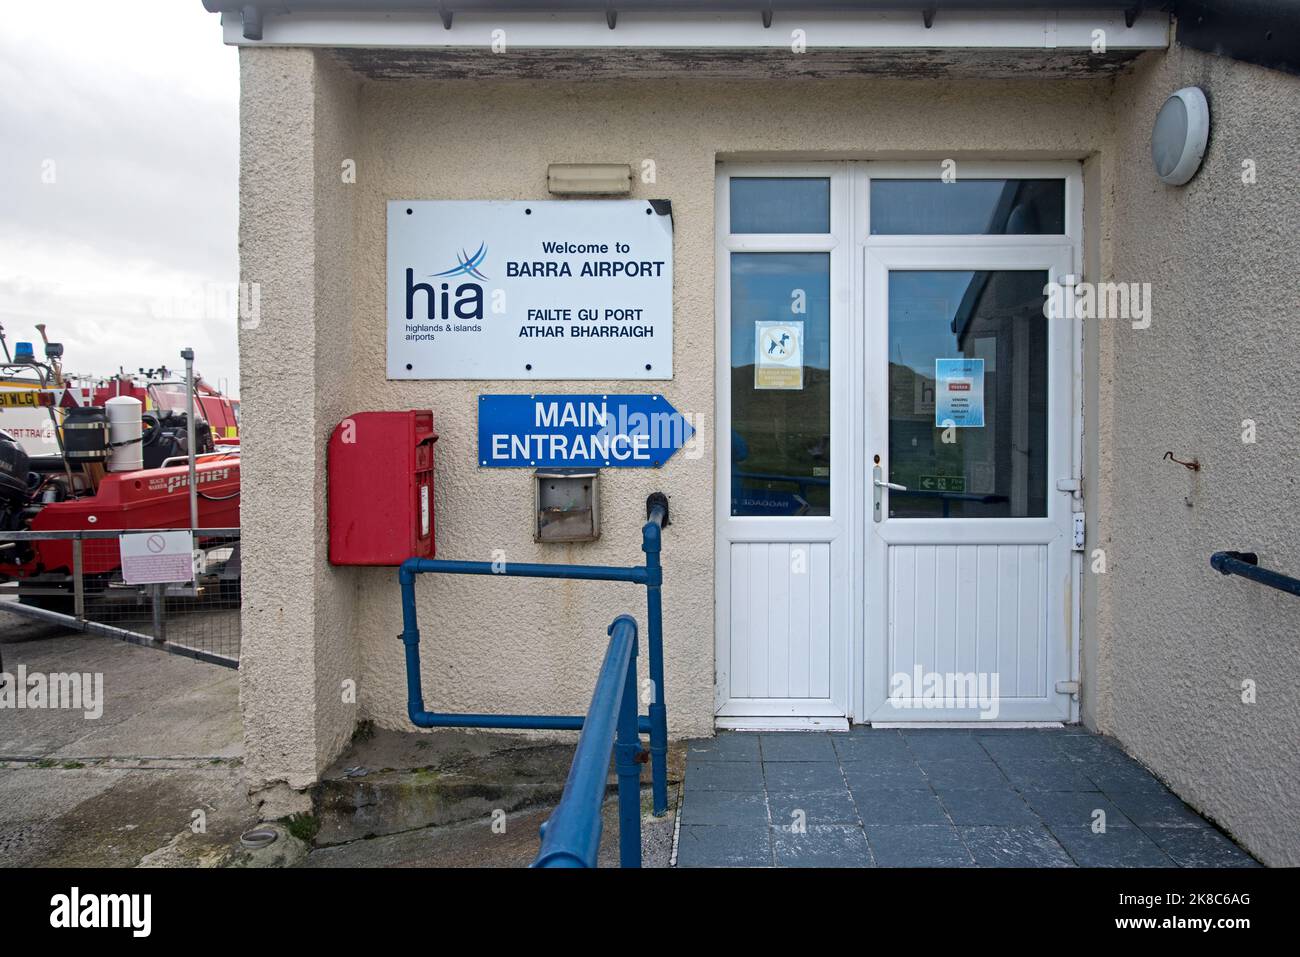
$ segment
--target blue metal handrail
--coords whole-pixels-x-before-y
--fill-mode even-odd
[[[541,828],[542,843],[533,868],[595,868],[603,826],[601,810],[605,796],[610,758],[614,754],[618,785],[620,852],[620,867],[637,869],[641,865],[640,807],[636,683],[637,628],[633,618],[622,614],[609,626],[610,639],[560,802]]]
[[[667,813],[667,724],[664,679],[662,628],[662,568],[660,559],[662,531],[669,523],[667,497],[656,492],[647,498],[647,520],[642,529],[645,565],[632,567],[581,565],[479,562],[410,558],[399,567],[408,695],[408,717],[418,727],[461,727],[534,730],[582,730],[585,720],[584,716],[451,713],[425,711],[420,674],[419,637],[414,585],[416,575],[435,573],[625,582],[647,587],[647,656],[652,695],[645,716],[637,717],[637,731],[649,735],[652,772],[653,812],[657,817]]]
[[[1213,568],[1225,575],[1238,575],[1293,595],[1300,596],[1300,579],[1268,569],[1258,567],[1258,555],[1252,552],[1222,551],[1211,554],[1210,563]]]

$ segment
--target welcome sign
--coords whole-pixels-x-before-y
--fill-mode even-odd
[[[577,200],[565,201],[390,201],[388,205],[387,282],[387,378],[392,379],[671,379],[672,375],[672,220],[666,204],[632,200]]]

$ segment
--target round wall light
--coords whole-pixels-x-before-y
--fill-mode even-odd
[[[1203,91],[1197,87],[1187,87],[1177,91],[1166,100],[1156,117],[1151,140],[1152,159],[1157,174],[1162,181],[1171,185],[1180,186],[1188,182],[1200,167],[1206,150],[1210,123],[1208,103]]]

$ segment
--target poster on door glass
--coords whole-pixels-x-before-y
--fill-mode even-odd
[[[964,358],[949,359],[939,358],[935,360],[935,423],[936,427],[980,428],[984,427],[984,360]]]
[[[755,321],[756,358],[755,365],[755,389],[801,390],[803,386],[803,321]]]

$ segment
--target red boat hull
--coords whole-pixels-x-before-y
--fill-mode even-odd
[[[175,528],[189,528],[188,465],[105,475],[94,496],[45,505],[31,522],[31,531],[44,531]],[[239,528],[240,461],[237,456],[220,459],[204,459],[196,465],[196,484],[199,490],[198,511],[200,528]],[[70,539],[34,541],[36,560],[17,565],[0,563],[0,576],[22,578],[37,574],[73,570],[72,543]],[[88,576],[113,572],[121,566],[117,538],[87,542],[83,550],[83,570]]]

